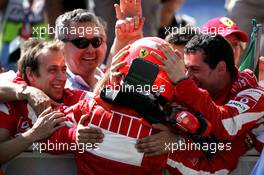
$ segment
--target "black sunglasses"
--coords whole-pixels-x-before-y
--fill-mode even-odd
[[[84,37],[78,37],[80,38],[70,39],[63,39],[64,42],[70,42],[75,46],[80,49],[82,49],[86,48],[91,44],[94,48],[98,48],[102,43],[103,39],[100,37],[94,37],[90,39],[88,39]]]

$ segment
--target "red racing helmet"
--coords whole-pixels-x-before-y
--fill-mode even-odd
[[[123,73],[126,76],[130,70],[132,64],[135,60],[139,59],[144,60],[158,67],[158,65],[162,65],[164,64],[160,61],[154,56],[150,53],[154,52],[159,55],[162,59],[166,59],[165,55],[157,48],[157,44],[166,42],[164,40],[156,37],[146,37],[136,41],[130,46],[129,50],[129,54],[126,56],[124,60],[125,60],[127,64],[123,67],[118,70]],[[160,93],[161,96],[165,97],[168,101],[172,101],[174,97],[174,87],[166,72],[160,69],[158,69],[153,85],[156,88],[152,88],[152,92],[155,93]],[[141,66],[137,69],[141,69],[143,70],[139,70],[144,72],[142,78],[147,78],[147,77],[149,73],[147,68]]]

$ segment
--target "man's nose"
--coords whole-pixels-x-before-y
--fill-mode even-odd
[[[90,43],[86,49],[86,51],[90,52],[94,50],[95,50],[95,49],[91,43]]]
[[[63,81],[67,79],[66,73],[63,71],[59,71],[56,77],[58,80],[63,80]]]

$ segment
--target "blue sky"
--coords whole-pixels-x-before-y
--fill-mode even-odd
[[[208,20],[215,17],[220,16],[226,16],[226,12],[224,8],[224,6],[225,0],[185,0],[185,2],[181,9],[180,8],[179,13],[184,13],[193,17],[196,19],[197,26],[201,27],[201,25],[205,23]]]

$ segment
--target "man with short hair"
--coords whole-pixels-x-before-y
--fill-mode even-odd
[[[174,33],[170,33],[170,34],[166,36],[165,41],[166,41],[171,44],[172,48],[178,50],[182,55],[183,57],[184,52],[184,48],[185,46],[188,42],[194,35],[200,33],[193,27],[188,25],[183,27],[182,27]]]
[[[256,122],[261,119],[264,113],[263,108],[264,92],[262,88],[257,85],[257,81],[252,72],[248,70],[240,72],[235,68],[231,45],[220,35],[210,34],[196,34],[187,44],[185,48],[185,66],[182,58],[171,49],[169,44],[157,45],[166,56],[168,60],[162,60],[165,66],[161,66],[168,74],[176,86],[176,99],[180,104],[184,104],[193,111],[198,112],[212,124],[213,128],[212,132],[217,141],[213,140],[205,144],[222,144],[223,142],[231,145],[230,149],[217,150],[215,154],[207,155],[206,150],[201,150],[179,149],[180,140],[183,144],[194,144],[192,138],[183,134],[167,135],[165,128],[160,138],[158,134],[138,140],[137,149],[149,155],[158,155],[164,152],[172,151],[173,150],[165,148],[166,145],[177,146],[170,154],[167,164],[171,174],[198,174],[202,172],[207,173],[220,173],[227,174],[235,168],[240,157],[254,145],[259,150],[261,138],[259,136],[261,129],[261,121],[256,127]],[[176,137],[178,141],[170,142]],[[185,74],[185,67],[187,70],[187,78]],[[164,150],[159,150],[162,145]]]
[[[65,119],[64,114],[58,111],[52,111],[52,109],[62,109],[66,106],[70,106],[85,98],[87,94],[82,91],[63,89],[66,81],[66,67],[62,50],[62,43],[55,41],[46,42],[39,39],[33,39],[28,41],[18,64],[19,72],[15,80],[16,83],[22,84],[21,89],[17,95],[18,99],[23,97],[27,91],[28,85],[38,88],[48,95],[56,103],[54,104],[37,117],[30,105],[23,101],[17,101],[4,104],[1,104],[0,111],[0,163],[4,163],[17,155],[29,147],[32,143],[48,137],[55,131],[62,126]],[[85,130],[92,135],[88,140],[91,139],[96,142],[101,140],[103,136],[99,129],[92,128]]]
[[[89,91],[93,91],[95,85],[98,80],[96,76],[100,78],[102,73],[99,69],[106,56],[107,45],[106,26],[105,22],[101,18],[96,16],[87,10],[83,9],[78,9],[65,13],[59,16],[56,21],[56,33],[55,37],[65,43],[64,51],[65,53],[65,58],[68,69],[67,70],[67,80],[66,87],[70,87],[73,89],[80,89]],[[128,17],[125,10],[121,9],[127,6],[131,8],[126,10],[141,9],[141,4],[138,3],[134,4],[131,2],[122,0],[120,6],[116,7],[116,13],[118,20],[116,23],[116,37],[110,52],[108,59],[109,66],[112,58],[118,51],[131,42],[142,37],[142,30],[144,22],[143,18],[140,13]],[[124,23],[125,20],[126,22],[125,28],[126,32],[120,32],[120,30],[124,30],[124,28],[120,28],[120,23]],[[128,34],[124,37],[120,36],[125,33]]]
[[[60,40],[65,42],[65,46],[64,50],[66,63],[68,67],[67,72],[67,80],[68,78],[67,86],[76,89],[80,89],[85,90],[92,91],[97,81],[95,77],[96,73],[96,67],[101,65],[106,55],[106,51],[107,47],[106,42],[106,36],[105,29],[99,18],[92,13],[86,10],[82,9],[77,9],[72,11],[64,13],[57,18],[56,23],[56,33],[55,37]]]
[[[198,34],[191,39],[185,47],[184,63],[179,57],[172,57],[174,65],[169,62],[163,63],[167,66],[175,66],[174,72],[170,71],[169,75],[170,75],[172,82],[176,84],[176,98],[192,109],[200,113],[214,125],[214,132],[218,139],[231,140],[254,126],[258,120],[262,118],[263,108],[264,93],[262,88],[257,83],[256,79],[250,69],[239,73],[234,64],[234,59],[232,49],[230,45],[221,35],[203,34]],[[246,114],[252,115],[252,118],[239,122],[232,120],[234,118],[238,120]],[[185,74],[185,67],[187,71]],[[183,87],[188,86],[188,88]]]
[[[186,156],[188,151],[181,154],[178,151],[170,155],[170,159],[168,162],[170,171],[174,174],[178,172],[190,174],[190,172],[199,172],[203,171],[207,173],[212,173],[221,172],[225,174],[229,173],[236,166],[239,156],[241,156],[250,148],[257,145],[256,138],[258,139],[259,132],[261,129],[261,120],[264,114],[264,90],[258,84],[254,76],[253,72],[248,70],[241,72],[237,70],[234,64],[234,59],[232,49],[230,45],[221,35],[205,34],[198,34],[191,39],[185,47],[184,63],[180,57],[170,57],[168,51],[166,52],[165,45],[160,48],[166,54],[169,61],[162,61],[165,65],[168,74],[175,86],[176,99],[194,111],[198,112],[211,123],[213,127],[212,133],[217,140],[217,143],[222,141],[226,142],[231,141],[233,147],[230,152],[226,150],[223,152],[220,151],[210,158],[203,155]],[[210,167],[211,163],[215,166]],[[186,75],[185,68],[187,69]]]

